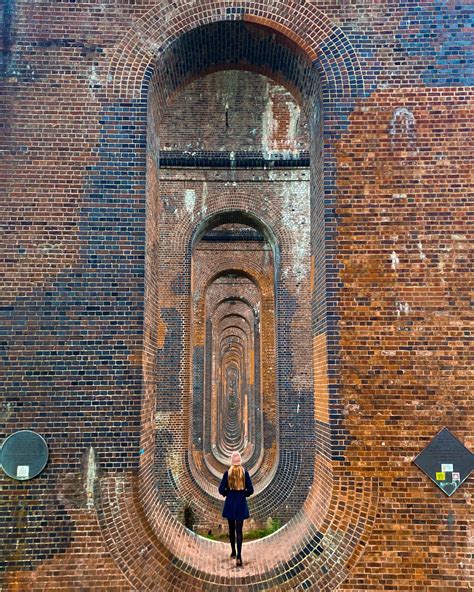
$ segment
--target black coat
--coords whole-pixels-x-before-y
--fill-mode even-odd
[[[219,493],[226,498],[224,505],[222,516],[225,518],[232,520],[243,520],[249,517],[249,511],[246,498],[254,493],[254,489],[248,471],[245,470],[245,490],[231,490],[228,485],[228,471],[225,472],[219,487]]]

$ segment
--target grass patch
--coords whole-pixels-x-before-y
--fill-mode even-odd
[[[243,533],[243,541],[249,541],[256,540],[270,535],[277,531],[281,526],[281,521],[278,519],[269,518],[266,522],[265,527],[263,528],[247,531]],[[198,533],[203,537],[211,540],[218,541],[228,541],[228,534],[224,532],[215,535],[212,531],[202,533]]]
[[[274,519],[270,517],[266,522],[265,527],[261,529],[251,530],[253,531],[244,532],[243,537],[244,540],[256,540],[270,535],[277,531],[281,526],[281,521],[278,519]]]

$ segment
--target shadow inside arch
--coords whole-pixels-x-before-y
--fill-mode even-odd
[[[189,7],[184,0],[166,8],[156,5],[135,22],[116,47],[109,64],[106,93],[109,98],[118,97],[122,100],[139,99],[145,93],[153,71],[153,63],[177,39],[191,30],[221,21],[239,21],[256,24],[269,29],[291,41],[318,68],[325,91],[340,99],[352,100],[365,95],[366,90],[362,68],[357,52],[348,36],[319,9],[312,4],[296,7],[290,11],[283,0],[251,2],[241,2],[224,10],[211,2],[203,2]]]

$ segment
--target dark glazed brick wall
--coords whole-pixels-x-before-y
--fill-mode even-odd
[[[99,2],[5,0],[2,8],[1,131],[4,229],[0,235],[2,294],[1,435],[26,427],[44,434],[52,452],[46,470],[35,482],[15,483],[2,476],[5,498],[0,517],[7,562],[2,584],[6,590],[280,590],[469,591],[474,580],[469,533],[472,528],[472,477],[448,499],[410,462],[444,425],[473,450],[471,349],[472,195],[469,148],[472,142],[472,101],[471,4],[462,0],[301,3],[294,1],[167,3],[148,0]],[[226,546],[193,537],[161,508],[156,485],[169,477],[163,459],[168,448],[177,452],[170,467],[185,466],[179,486],[190,494],[201,489],[182,454],[188,443],[176,437],[187,399],[170,400],[166,417],[156,418],[158,352],[165,349],[171,366],[176,353],[166,346],[174,336],[158,313],[171,309],[175,328],[186,325],[186,272],[167,285],[161,273],[174,259],[155,265],[164,244],[182,236],[159,224],[164,215],[173,220],[173,177],[158,170],[158,136],[147,135],[146,102],[159,83],[173,100],[202,82],[201,75],[231,66],[270,76],[293,92],[316,98],[308,121],[316,139],[311,148],[311,312],[312,336],[299,339],[305,355],[292,357],[293,345],[285,343],[285,381],[299,377],[312,362],[313,373],[297,393],[307,407],[303,422],[313,426],[317,453],[311,462],[293,449],[280,456],[278,469],[288,476],[301,470],[315,479],[292,523],[267,540],[245,545],[245,567],[238,573],[229,565]],[[244,208],[249,197],[268,200],[303,171],[213,171],[180,180],[182,193],[193,188],[200,199],[212,183],[224,195],[238,183],[232,208]],[[254,40],[237,55],[234,40],[229,64],[219,46],[230,38],[204,32],[211,21],[239,22],[239,39]],[[276,67],[295,52],[300,65],[311,63],[322,85],[306,86],[286,67]],[[276,505],[299,493],[281,488],[254,510],[271,516]],[[168,47],[172,49],[176,65],[154,79]],[[283,234],[280,205],[273,201],[272,229]],[[297,423],[287,432],[302,448],[301,425]],[[153,113],[155,130],[167,106],[165,98]],[[271,53],[273,34],[286,49]],[[205,508],[213,492],[203,491],[198,501]],[[186,57],[195,54],[206,57],[195,67]],[[253,190],[263,181],[269,190]]]

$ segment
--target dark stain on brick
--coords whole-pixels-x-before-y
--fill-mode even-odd
[[[197,450],[203,450],[203,388],[204,366],[204,346],[194,346],[193,351],[193,391],[192,395],[193,405],[193,443]]]
[[[175,279],[172,281],[171,288],[172,292],[176,295],[186,295],[189,290],[189,281],[187,273],[182,273],[177,275]]]
[[[163,348],[158,350],[157,357],[158,378],[157,385],[157,412],[170,412],[180,410],[182,405],[180,396],[181,390],[179,376],[181,355],[183,328],[183,322],[182,317],[178,311],[174,308],[166,308],[161,310],[161,316],[167,327]]]
[[[12,46],[13,46],[14,42],[13,21],[16,10],[16,0],[3,0],[2,17],[2,33],[1,66],[0,70],[3,77],[7,77],[11,75]]]
[[[63,505],[44,492],[45,480],[41,478],[41,484],[37,481],[31,483],[5,482],[2,487],[2,495],[5,496],[2,506],[2,513],[8,515],[8,524],[2,527],[3,537],[2,561],[12,570],[33,570],[43,562],[59,554],[65,553],[69,546],[74,530],[74,524]],[[55,486],[50,483],[50,488]]]

